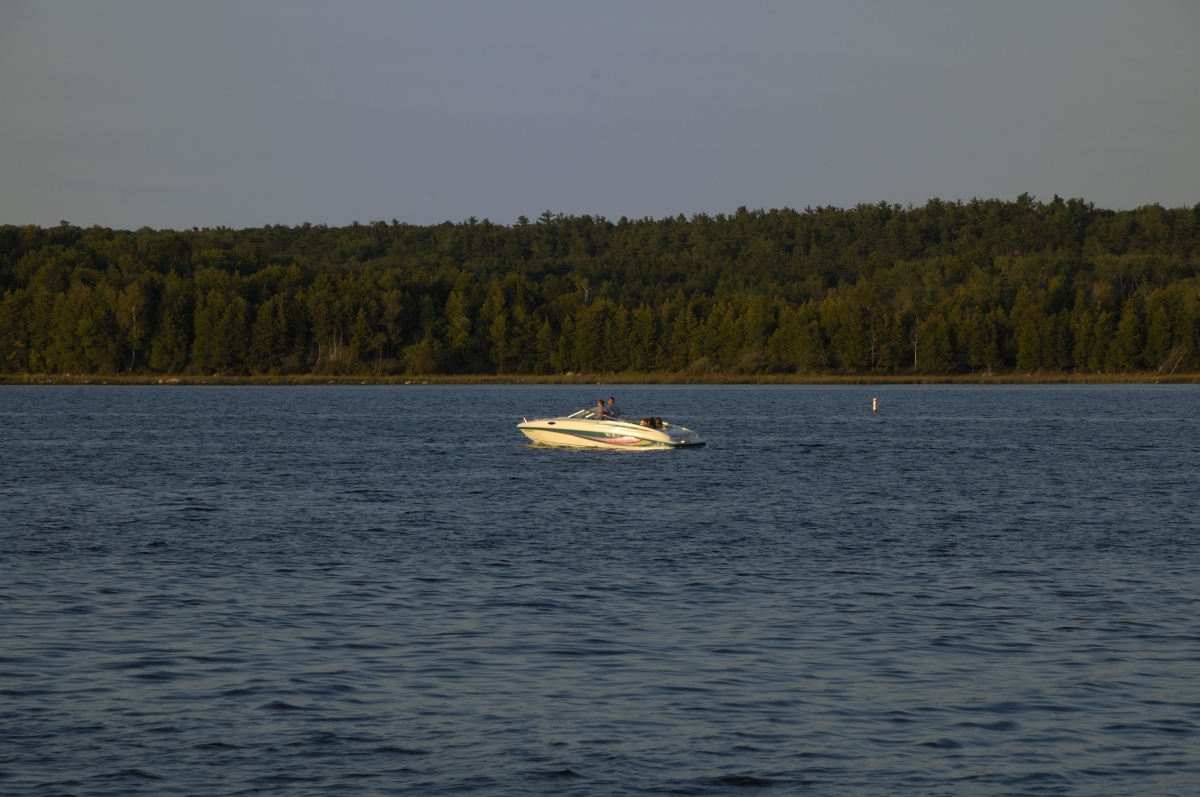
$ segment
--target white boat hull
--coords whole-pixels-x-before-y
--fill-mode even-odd
[[[703,446],[704,442],[694,431],[672,424],[664,424],[662,429],[644,427],[639,424],[616,420],[599,420],[563,417],[562,418],[538,419],[523,422],[517,427],[536,444],[577,448],[641,450]]]

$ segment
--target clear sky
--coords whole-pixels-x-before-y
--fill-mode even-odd
[[[1081,196],[1104,207],[1127,208],[1154,202],[1176,206],[1200,203],[1200,2],[892,2],[374,3],[154,2],[0,2],[0,223],[97,224],[126,228],[321,223],[399,219],[413,224],[486,217],[504,224],[545,211],[639,217],[766,208],[950,199]]]

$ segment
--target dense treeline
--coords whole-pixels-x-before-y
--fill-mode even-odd
[[[0,369],[11,372],[82,373],[521,373],[653,371],[935,373],[1022,371],[1200,371],[1200,208],[1107,211],[1080,200],[1038,202],[1024,195],[1015,201],[929,202],[921,208],[865,204],[852,209],[773,210],[632,221],[550,215],[506,227],[475,219],[426,227],[382,222],[338,228],[321,226],[118,231],[99,228],[0,226]]]

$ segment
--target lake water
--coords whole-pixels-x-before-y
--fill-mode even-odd
[[[1196,795],[1200,785],[1200,388],[1152,386],[617,387],[484,386],[306,387],[3,387],[0,399],[0,794],[437,794]],[[530,448],[514,426],[523,417],[565,414],[612,392],[633,415],[656,414],[698,429],[711,444],[701,451],[591,452]]]

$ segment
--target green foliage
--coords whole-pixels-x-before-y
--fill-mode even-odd
[[[508,227],[474,219],[425,227],[379,222],[336,228],[317,226],[127,232],[94,227],[0,227],[0,369],[11,372],[310,373],[533,373],[574,372],[885,373],[1183,371],[1200,369],[1200,209],[1148,207],[1114,213],[1075,199],[1041,203],[1024,194],[1015,201],[928,202],[922,207],[875,205],[776,210],[611,222],[601,217],[544,214]]]
[[[194,285],[190,280],[185,281],[172,271],[166,276],[158,311],[158,323],[151,340],[149,368],[158,373],[181,373],[187,366],[191,357],[194,304]]]
[[[1143,351],[1145,344],[1145,320],[1140,296],[1136,294],[1125,303],[1112,345],[1109,362],[1117,371],[1129,371],[1139,369],[1143,364]]]
[[[197,273],[196,281],[198,292],[194,321],[195,335],[192,350],[192,362],[203,372],[232,373],[243,369],[246,345],[249,308],[247,302],[238,292],[237,274],[229,275],[216,269],[206,268]]]

